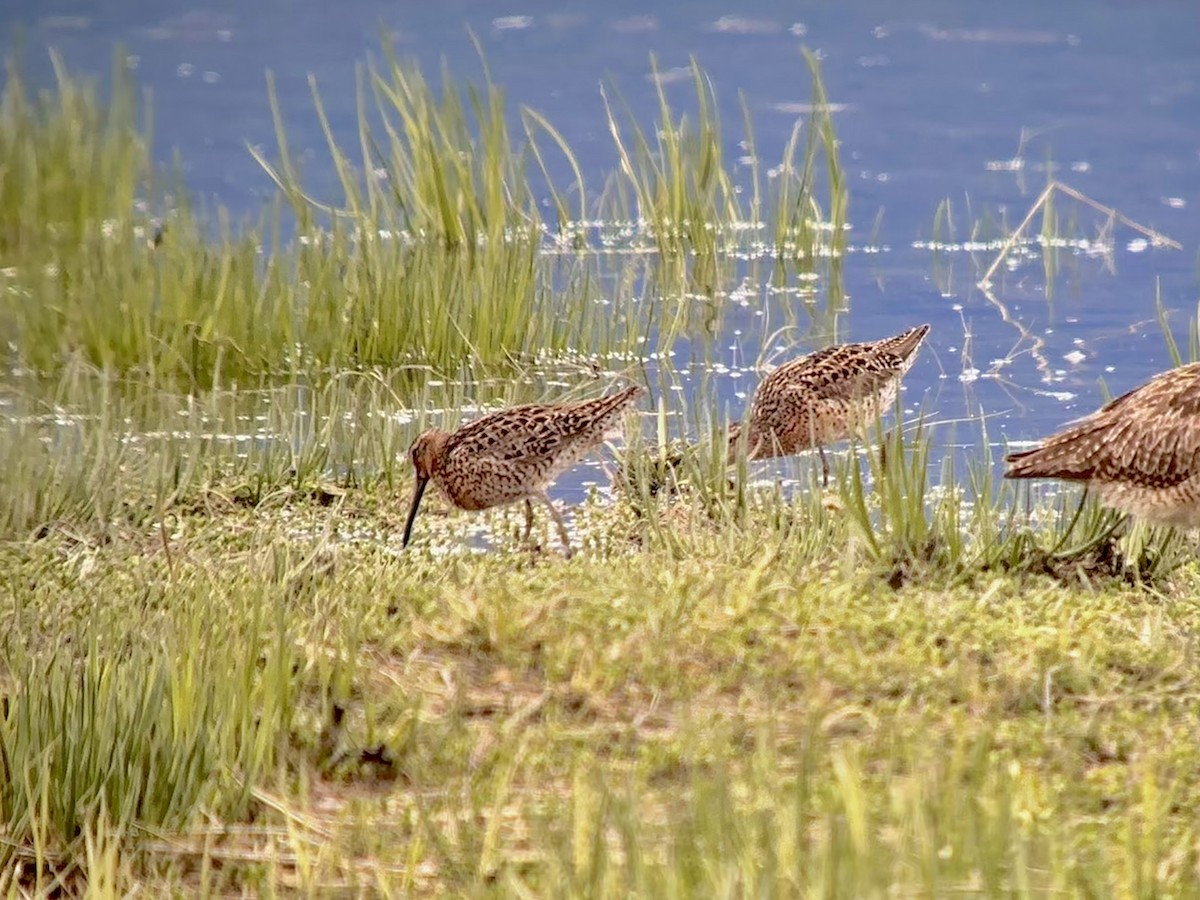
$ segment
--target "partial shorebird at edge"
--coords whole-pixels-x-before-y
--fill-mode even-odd
[[[893,404],[903,375],[912,367],[918,349],[932,327],[926,323],[882,340],[830,346],[789,362],[772,371],[755,390],[747,422],[729,426],[729,461],[735,460],[744,429],[747,459],[758,460],[789,455],[816,448],[820,454],[824,479],[827,484],[829,469],[823,446],[861,432]]]
[[[491,413],[452,432],[434,428],[426,431],[415,440],[409,451],[416,478],[402,543],[407,547],[425,488],[431,480],[454,506],[464,510],[481,510],[524,500],[526,517],[525,540],[529,538],[533,517],[531,499],[538,499],[546,506],[556,525],[568,558],[571,554],[570,542],[564,521],[546,492],[560,474],[573,467],[610,435],[619,432],[625,412],[645,393],[641,386],[631,386],[608,396],[578,403],[521,405]]]
[[[1045,440],[1040,447],[1008,454],[1006,477],[1017,479],[1057,479],[1082,483],[1097,495],[1101,503],[1153,524],[1192,528],[1200,526],[1200,362],[1165,371]]]

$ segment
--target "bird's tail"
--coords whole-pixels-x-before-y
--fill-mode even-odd
[[[913,356],[932,328],[928,323],[907,330],[886,341],[881,349],[894,354],[902,359],[907,360]]]
[[[1085,452],[1085,445],[1081,443],[1080,436],[1073,435],[1063,439],[1054,441],[1033,449],[1008,454],[1005,458],[1008,468],[1005,473],[1005,478],[1020,479],[1048,478],[1079,481],[1088,479],[1091,466]]]

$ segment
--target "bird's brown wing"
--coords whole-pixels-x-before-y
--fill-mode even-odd
[[[1200,365],[1183,372],[1172,371],[1111,401],[1101,409],[1051,437],[1039,447],[1008,455],[1008,478],[1056,478],[1081,481],[1117,482],[1152,488],[1169,488],[1200,473]]]
[[[459,457],[486,458],[512,462],[523,460],[534,461],[553,456],[574,439],[572,432],[562,429],[552,417],[548,417],[544,406],[529,405],[508,408],[485,416],[460,428],[452,437],[447,450],[447,456]]]
[[[513,407],[490,414],[461,428],[451,437],[447,450],[448,455],[458,457],[486,457],[516,464],[536,465],[569,457],[585,445],[589,447],[602,441],[607,429],[643,391],[635,386],[604,397],[579,403],[555,405],[532,404]]]
[[[859,345],[843,345],[818,351],[775,370],[764,383],[774,382],[779,390],[804,394],[810,397],[843,401],[858,401],[880,394],[903,373],[904,360],[891,354],[864,352]]]
[[[1109,403],[1101,412],[1108,421],[1119,418],[1106,435],[1105,450],[1098,458],[1097,479],[1104,481],[1120,481],[1147,487],[1166,488],[1180,483],[1200,473],[1200,378],[1198,369],[1175,379],[1159,378],[1147,385],[1140,394],[1131,392]]]

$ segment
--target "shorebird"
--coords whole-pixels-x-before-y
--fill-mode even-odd
[[[539,499],[551,513],[568,558],[572,552],[564,521],[545,492],[560,474],[574,466],[610,434],[619,430],[624,412],[645,392],[640,386],[631,386],[611,395],[579,403],[517,406],[483,416],[451,433],[434,427],[417,437],[409,452],[416,479],[402,543],[407,547],[423,493],[431,479],[452,504],[463,510],[481,510],[524,500],[526,517],[525,540],[529,537],[533,520],[532,499]]]
[[[893,403],[902,377],[913,364],[918,348],[931,329],[927,323],[877,341],[830,346],[784,364],[769,374],[759,385],[753,397],[747,422],[730,425],[728,459],[734,462],[744,429],[747,459],[758,460],[794,454],[815,448],[820,452],[824,482],[828,484],[829,466],[822,446],[861,432]]]
[[[1200,526],[1200,363],[1193,363],[1159,374],[1146,383],[1117,398],[1044,441],[1040,447],[1007,455],[1007,478],[1049,478],[1080,482],[1096,493],[1102,503],[1150,523],[1188,528]]]

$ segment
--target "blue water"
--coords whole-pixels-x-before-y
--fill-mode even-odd
[[[1030,440],[1097,406],[1107,390],[1122,393],[1172,364],[1155,318],[1156,291],[1181,337],[1200,296],[1200,6],[1194,0],[972,3],[944,0],[822,3],[610,2],[311,2],[210,3],[104,4],[52,0],[0,7],[0,32],[21,32],[30,68],[46,76],[45,46],[57,47],[73,69],[104,73],[115,45],[123,45],[141,83],[153,89],[158,156],[180,149],[189,186],[238,210],[256,210],[273,187],[244,149],[247,142],[274,150],[264,74],[273,71],[294,150],[309,156],[305,171],[313,194],[336,197],[306,79],[315,75],[335,130],[351,145],[355,140],[354,67],[378,49],[382,29],[392,32],[399,52],[435,75],[443,59],[459,81],[477,79],[482,70],[469,33],[480,38],[494,82],[505,87],[511,103],[533,106],[555,123],[578,154],[593,191],[615,163],[598,86],[615,83],[645,124],[651,122],[655,88],[648,76],[652,52],[663,72],[686,66],[693,54],[709,74],[722,104],[730,161],[742,156],[739,92],[752,110],[761,159],[775,160],[811,96],[801,46],[820,53],[851,192],[852,245],[880,252],[851,254],[843,272],[850,305],[840,338],[874,339],[927,320],[935,329],[906,383],[905,406],[948,419],[987,411],[991,439]],[[992,298],[975,286],[996,251],[930,250],[935,208],[951,200],[958,240],[969,238],[972,221],[991,216],[1016,225],[1052,174],[1080,191],[1177,240],[1183,250],[1153,249],[1128,227],[1114,227],[1110,259],[1065,250],[1050,303],[1041,262],[1035,257],[995,276]],[[1106,217],[1060,197],[1059,215],[1076,220],[1079,237],[1099,239]],[[741,372],[718,392],[735,409],[756,375]],[[692,87],[684,80],[666,86],[671,101],[685,108]],[[752,333],[752,308],[729,316],[728,329]],[[980,432],[976,426],[955,429],[953,439],[968,445]]]

